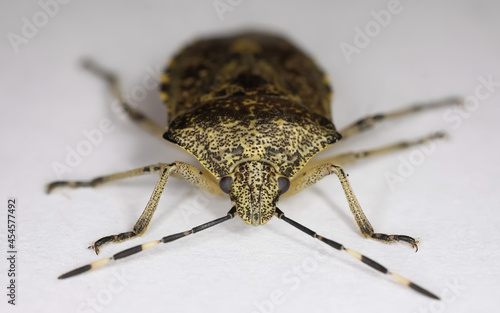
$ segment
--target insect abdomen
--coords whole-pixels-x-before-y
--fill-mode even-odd
[[[266,96],[290,100],[302,106],[309,111],[331,120],[330,104],[331,100],[331,88],[326,77],[308,56],[286,40],[277,36],[260,33],[244,33],[239,35],[199,40],[188,46],[174,57],[162,77],[161,95],[167,106],[169,123],[177,117],[193,110],[210,101],[240,96]]]

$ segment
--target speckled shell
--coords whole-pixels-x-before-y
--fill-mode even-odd
[[[239,163],[249,160],[267,161],[283,176],[292,177],[318,152],[341,138],[331,120],[330,104],[331,100],[331,88],[326,77],[310,58],[285,39],[273,35],[258,33],[244,33],[232,36],[199,40],[180,51],[171,61],[162,78],[161,96],[167,105],[169,126],[163,138],[182,147],[195,156],[217,179],[230,174]]]

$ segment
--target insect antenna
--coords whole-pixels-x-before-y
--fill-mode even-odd
[[[101,259],[81,267],[77,268],[58,277],[58,279],[63,279],[67,278],[92,270],[94,270],[108,263],[109,261],[121,259],[148,249],[160,243],[167,243],[187,236],[206,229],[231,219],[235,216],[236,207],[232,207],[226,216],[213,220],[193,228],[187,231],[166,236],[159,240],[150,241],[137,246],[132,247],[117,253],[111,257]]]
[[[308,228],[285,216],[285,215],[280,209],[276,208],[276,216],[280,219],[284,221],[305,233],[313,237],[318,239],[324,243],[338,250],[342,250],[346,252],[353,257],[367,265],[385,274],[389,275],[399,283],[433,299],[440,300],[440,298],[434,294],[416,284],[412,282],[406,278],[394,272],[390,272],[387,268],[375,261],[363,255],[356,251],[347,248],[343,246],[343,245],[332,240],[319,235],[315,232]]]

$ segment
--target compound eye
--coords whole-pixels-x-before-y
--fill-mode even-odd
[[[282,194],[286,193],[290,186],[290,182],[288,178],[284,177],[279,177],[278,180],[278,187],[281,193]]]
[[[232,177],[228,176],[226,176],[221,179],[219,183],[221,189],[224,193],[229,194],[230,190],[232,186],[233,181]]]

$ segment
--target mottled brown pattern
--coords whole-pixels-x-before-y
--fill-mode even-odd
[[[163,76],[162,92],[168,95],[166,102],[169,114],[168,119],[169,123],[178,116],[198,107],[211,100],[231,98],[236,95],[270,95],[293,100],[310,111],[331,120],[331,87],[325,75],[307,55],[282,37],[260,33],[244,33],[239,35],[198,40],[180,51],[171,61]]]
[[[234,178],[238,170],[246,169],[238,175],[246,175],[245,184],[235,180],[230,192],[231,198],[236,203],[238,215],[246,222],[253,225],[265,224],[273,215],[279,195],[279,191],[276,179],[280,176],[291,178],[318,152],[341,138],[331,121],[330,107],[331,91],[328,80],[311,59],[283,38],[266,34],[246,33],[228,37],[200,40],[187,47],[172,59],[162,78],[162,97],[167,105],[169,116],[169,126],[164,135],[165,139],[177,144],[192,154],[218,179],[230,175]],[[274,179],[262,179],[263,169],[271,167]]]
[[[269,164],[259,161],[250,161],[241,164],[236,168],[233,177],[233,185],[230,192],[231,200],[235,203],[237,210],[237,214],[247,223],[255,226],[262,225],[268,222],[273,217],[275,208],[280,195],[277,180],[279,176],[273,170]]]
[[[164,137],[184,148],[198,158],[204,166],[219,179],[233,171],[235,165],[244,160],[267,160],[284,176],[291,177],[315,154],[340,138],[331,122],[329,97],[330,89],[323,74],[308,57],[287,41],[277,36],[252,33],[242,35],[198,41],[182,50],[172,61],[164,76],[162,89],[166,94],[170,126]]]
[[[189,113],[180,116],[172,122],[164,137],[168,140],[176,143],[197,157],[204,166],[218,178],[225,176],[232,172],[237,163],[247,160],[263,160],[271,163],[282,176],[291,177],[303,167],[312,156],[328,145],[334,143],[339,137],[331,123],[325,118],[305,110],[300,106],[291,101],[277,98],[251,98],[246,96],[233,99],[218,100],[207,104]]]

